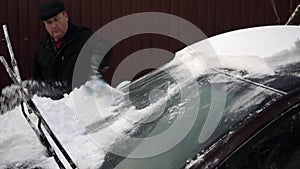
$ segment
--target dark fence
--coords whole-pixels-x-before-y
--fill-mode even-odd
[[[242,28],[265,25],[284,24],[297,5],[300,4],[300,0],[63,0],[73,23],[88,27],[95,31],[111,21],[126,15],[142,12],[161,12],[171,14],[185,19],[192,23],[202,30],[208,37],[225,32]],[[14,51],[19,65],[22,78],[25,79],[31,78],[32,67],[33,63],[33,52],[35,45],[44,32],[43,24],[38,20],[37,15],[38,8],[42,0],[0,0],[0,24],[7,24],[9,31]],[[124,40],[113,47],[113,55],[110,64],[110,69],[105,73],[105,78],[110,81],[115,69],[124,58],[134,52],[142,49],[154,47],[164,49],[174,53],[185,46],[175,39],[158,35],[148,34],[143,35],[138,35]],[[0,67],[0,89],[12,83],[2,65]],[[4,55],[7,58],[9,58],[2,30],[0,33],[0,55]]]

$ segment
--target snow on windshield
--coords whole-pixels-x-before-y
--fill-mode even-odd
[[[123,91],[113,88],[101,81],[96,80],[88,82],[83,86],[78,89],[73,90],[70,95],[66,95],[63,99],[55,101],[48,98],[34,97],[34,101],[51,128],[79,168],[97,168],[101,166],[104,161],[105,155],[111,146],[123,135],[117,133],[126,133],[132,129],[137,121],[142,120],[149,116],[151,112],[166,101],[166,97],[170,97],[177,90],[170,85],[169,93],[164,97],[154,95],[154,103],[141,110],[137,110],[135,106],[124,106],[128,100],[122,96],[126,95]],[[13,167],[19,168],[28,166],[34,168],[34,166],[51,169],[58,168],[54,160],[46,157],[45,150],[27,123],[22,113],[19,106],[0,116],[0,168]],[[207,66],[214,69],[214,63],[217,62],[219,67],[225,67],[240,70],[246,70],[250,75],[273,74],[274,72],[263,58],[257,55],[232,55],[227,52],[221,57],[217,58],[205,58],[205,55],[196,52],[196,57],[190,57],[195,55],[195,49],[188,47],[177,53],[176,58],[181,60],[192,72],[197,78],[197,74],[202,74],[206,72]],[[175,59],[169,64],[178,64]],[[35,115],[30,115],[31,119],[35,119]],[[198,66],[201,61],[202,67]],[[97,141],[92,139],[97,137]],[[118,116],[122,113],[122,117]],[[180,69],[175,70],[180,72]],[[201,58],[199,62],[199,55]]]
[[[117,99],[122,97],[122,92],[112,88],[100,80],[95,83],[90,82],[78,89],[75,89],[70,95],[66,95],[63,99],[56,101],[46,98],[34,97],[34,101],[48,123],[68,152],[80,168],[96,168],[102,165],[106,151],[120,136],[111,131],[112,130],[125,133],[134,127],[131,118],[135,121],[140,120],[159,105],[151,104],[142,111],[136,110],[134,106],[128,107],[120,112],[114,112],[118,107],[122,107],[123,102]],[[1,116],[0,121],[0,158],[0,166],[3,166],[15,164],[38,163],[38,166],[52,169],[54,165],[49,165],[49,162],[55,163],[53,160],[46,160],[45,152],[43,147],[40,143],[22,115],[20,107],[19,106]],[[98,138],[96,143],[85,133],[90,131],[94,138]],[[124,113],[122,118],[114,118],[120,113]],[[160,102],[165,102],[165,99],[160,99]],[[244,63],[248,62],[245,58]],[[231,59],[235,61],[236,57]],[[196,67],[192,69],[198,69]],[[102,127],[99,129],[96,127]],[[34,118],[34,116],[29,117]]]

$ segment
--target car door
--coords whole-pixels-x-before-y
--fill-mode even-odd
[[[271,122],[266,126],[256,133],[253,134],[252,138],[247,141],[222,163],[218,168],[227,169],[241,169],[239,168],[248,169],[296,169],[300,168],[300,108],[298,104],[283,112],[281,114],[278,118]],[[273,113],[271,111],[267,113]]]

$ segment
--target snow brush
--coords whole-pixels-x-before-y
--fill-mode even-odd
[[[3,24],[3,28],[7,45],[10,55],[12,67],[12,69],[9,65],[6,60],[3,56],[0,56],[0,60],[1,62],[5,68],[9,76],[12,80],[15,85],[19,86],[19,96],[21,99],[21,108],[23,115],[34,132],[37,136],[42,145],[47,149],[47,153],[49,157],[53,157],[58,165],[60,169],[64,169],[66,168],[59,158],[57,154],[43,131],[42,127],[44,128],[58,148],[64,157],[68,162],[70,166],[74,169],[78,168],[69,155],[57,138],[41,114],[41,113],[33,101],[28,95],[22,85],[20,76],[19,71],[16,60],[13,53],[11,43],[8,35],[7,26]],[[27,110],[29,114],[33,113],[38,117],[37,128],[26,113],[24,103],[26,104]]]
[[[291,15],[289,19],[288,20],[285,25],[289,25],[292,21],[293,22],[294,19],[298,16],[299,18],[300,10],[300,4],[299,4]]]

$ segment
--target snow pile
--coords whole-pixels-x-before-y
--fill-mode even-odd
[[[91,109],[89,103],[92,103],[95,98],[103,101],[101,107],[108,110],[109,104],[104,100],[110,97],[106,94],[112,94],[109,86],[103,82],[99,81],[97,86],[95,87],[95,83],[90,82],[80,88],[73,91],[70,95],[66,95],[62,100],[54,101],[48,98],[43,98],[35,96],[33,99],[45,119],[60,141],[80,168],[95,168],[100,166],[104,158],[105,152],[91,140],[85,132],[85,128],[80,123],[78,116],[78,111],[85,111],[85,113],[82,120],[90,121],[94,117],[90,116],[99,111]],[[19,106],[12,110],[3,114],[0,119],[0,164],[1,168],[12,166],[33,166],[37,163],[39,163],[37,166],[44,168],[53,168],[53,166],[43,162],[46,159],[45,150],[28,124],[22,114],[20,106]],[[97,96],[93,97],[92,93],[90,93],[93,87],[98,90]],[[78,97],[80,102],[76,102],[77,106],[74,106],[74,97]],[[29,115],[32,120],[37,118],[33,115]],[[56,164],[52,159],[52,163]],[[110,138],[108,142],[110,145]]]
[[[103,162],[105,155],[110,149],[113,144],[126,135],[125,134],[133,128],[135,123],[142,121],[146,117],[150,117],[152,112],[166,102],[166,97],[171,97],[173,89],[170,93],[163,97],[158,94],[156,98],[152,98],[154,103],[150,106],[141,110],[136,110],[134,106],[127,100],[123,100],[126,94],[120,90],[114,89],[102,81],[98,80],[94,80],[88,82],[82,87],[71,92],[70,95],[65,95],[63,99],[55,101],[48,98],[43,98],[35,96],[33,99],[45,119],[51,128],[73,160],[77,164],[79,168],[99,168]],[[0,121],[0,168],[3,168],[18,164],[21,166],[31,167],[35,166],[52,169],[57,167],[54,160],[47,159],[44,148],[40,143],[23,116],[19,106],[1,116]],[[30,115],[30,119],[36,119],[35,115]]]
[[[268,65],[273,68],[275,68],[282,65],[291,64],[295,63],[300,62],[300,39],[299,37],[290,48],[286,49],[280,51],[275,53],[272,57],[266,58],[267,60]]]

